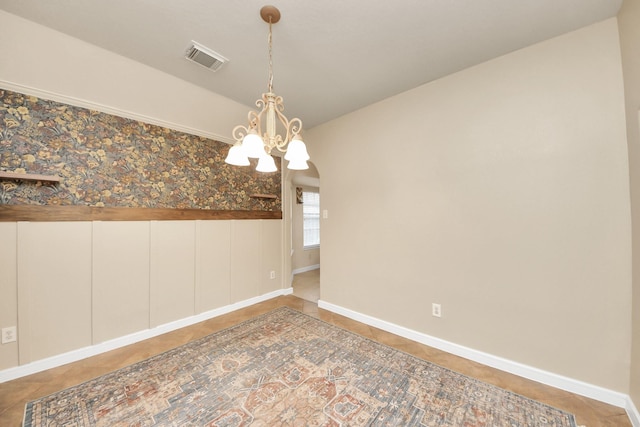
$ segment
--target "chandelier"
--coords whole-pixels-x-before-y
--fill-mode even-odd
[[[297,170],[308,169],[307,161],[310,157],[307,152],[306,147],[300,136],[303,124],[299,118],[288,120],[284,114],[283,98],[273,93],[272,48],[272,25],[280,20],[280,12],[275,6],[264,6],[260,11],[261,18],[269,24],[268,44],[269,56],[269,70],[268,91],[255,103],[260,111],[248,111],[248,126],[238,125],[233,129],[232,134],[236,142],[230,149],[225,162],[232,165],[241,166],[250,165],[249,158],[258,158],[256,170],[260,172],[276,172],[277,168],[271,153],[274,148],[285,154],[284,158],[288,161],[288,169]],[[277,133],[279,127],[281,134]]]

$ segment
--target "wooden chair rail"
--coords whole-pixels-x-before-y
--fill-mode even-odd
[[[221,220],[276,219],[282,219],[282,211],[233,211],[198,209],[148,208],[124,208],[77,206],[51,206],[29,205],[0,205],[0,222],[32,221],[37,222],[72,221],[137,221],[160,220]]]

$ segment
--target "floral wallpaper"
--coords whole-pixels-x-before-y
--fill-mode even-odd
[[[255,172],[255,164],[249,167],[239,167],[226,164],[224,160],[230,148],[228,144],[125,118],[59,103],[0,89],[0,171],[61,176],[61,182],[54,184],[0,178],[0,204],[65,205],[80,205],[102,207],[186,208],[193,209],[281,211],[281,191],[280,158],[275,158],[279,172],[268,174]],[[250,194],[273,194],[276,199],[252,198]]]

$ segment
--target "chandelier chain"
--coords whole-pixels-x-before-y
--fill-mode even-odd
[[[273,71],[272,48],[272,21],[270,16],[269,18],[269,32],[268,36],[269,58],[269,73],[268,90],[271,94],[273,91]]]

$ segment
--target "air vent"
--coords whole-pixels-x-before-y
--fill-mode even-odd
[[[229,60],[221,55],[203,46],[196,42],[192,41],[190,46],[187,50],[185,56],[186,58],[214,71],[218,70]]]

